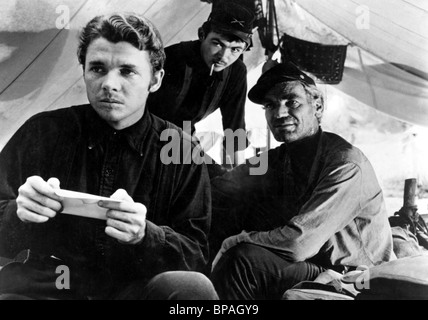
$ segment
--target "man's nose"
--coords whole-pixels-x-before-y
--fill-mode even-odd
[[[228,58],[228,52],[227,48],[221,48],[217,53],[216,55],[218,59],[223,60],[227,60]]]
[[[290,116],[289,115],[289,109],[286,105],[285,102],[280,102],[277,108],[274,109],[276,119],[277,118],[281,118]]]
[[[120,79],[119,75],[114,72],[109,72],[103,77],[102,88],[103,90],[108,92],[113,91],[119,91],[120,89]]]

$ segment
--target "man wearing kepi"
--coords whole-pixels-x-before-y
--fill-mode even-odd
[[[213,264],[212,280],[221,299],[280,299],[285,291],[302,280],[313,280],[324,270],[331,269],[341,272],[363,265],[368,266],[376,265],[394,258],[392,250],[392,238],[382,192],[370,162],[361,151],[337,135],[322,130],[320,124],[324,109],[323,96],[312,79],[291,63],[284,63],[276,66],[264,73],[249,93],[250,100],[263,106],[268,124],[275,138],[284,144],[261,155],[261,161],[268,161],[268,172],[263,175],[251,175],[251,165],[242,165],[212,181],[213,209],[212,238],[221,233],[226,238]],[[234,215],[229,211],[234,208]]]
[[[162,299],[166,298],[191,299],[208,299],[217,297],[209,281],[200,271],[204,270],[208,256],[207,237],[211,215],[211,203],[208,173],[205,164],[167,164],[162,161],[161,150],[167,142],[162,141],[161,134],[164,130],[174,130],[180,135],[182,143],[191,144],[191,137],[186,135],[177,127],[150,114],[145,107],[147,96],[158,89],[162,81],[165,55],[161,38],[155,27],[145,18],[132,14],[114,14],[93,18],[81,32],[77,58],[82,65],[89,104],[38,114],[26,122],[11,139],[0,155],[0,255],[12,258],[22,250],[31,250],[25,263],[11,263],[0,270],[0,298],[63,299]],[[124,201],[119,203],[101,201],[98,205],[106,209],[106,221],[61,213],[63,199],[54,192],[59,188],[104,196]],[[59,286],[57,279],[63,273]],[[193,145],[189,153],[198,146]]]
[[[251,43],[253,23],[255,19],[254,14],[246,8],[230,1],[224,1],[219,3],[199,30],[199,40],[183,42],[169,46],[165,50],[167,58],[165,66],[165,75],[162,87],[155,93],[149,96],[147,105],[152,113],[181,127],[184,121],[190,122],[189,128],[183,128],[193,133],[195,129],[195,124],[220,108],[224,130],[231,129],[239,139],[225,148],[230,150],[229,155],[235,164],[243,163],[244,159],[244,150],[247,145],[245,126],[245,105],[247,90],[247,74],[246,67],[240,57],[247,50]]]

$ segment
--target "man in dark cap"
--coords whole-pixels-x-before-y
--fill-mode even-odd
[[[244,159],[243,153],[247,145],[245,122],[245,103],[247,90],[246,67],[240,58],[251,44],[254,15],[250,10],[231,1],[218,2],[208,19],[199,29],[199,40],[183,42],[165,48],[166,55],[165,74],[161,88],[157,92],[150,95],[147,104],[152,113],[185,129],[190,129],[194,134],[195,124],[220,108],[222,118],[223,130],[231,129],[238,139],[233,147],[234,152],[229,155],[233,163],[242,163]],[[189,128],[183,127],[183,121],[190,121]]]
[[[278,64],[263,74],[249,93],[250,100],[264,107],[268,124],[276,140],[284,143],[278,147],[260,155],[260,161],[267,161],[267,172],[263,175],[252,175],[253,159],[229,172],[212,180],[213,218],[211,233],[212,254],[216,253],[220,242],[226,238],[214,260],[211,278],[221,299],[280,299],[285,291],[301,281],[314,279],[327,268],[342,272],[364,265],[369,267],[393,259],[392,238],[382,192],[370,162],[361,151],[337,135],[322,130],[320,124],[324,109],[323,95],[313,80],[291,63]]]

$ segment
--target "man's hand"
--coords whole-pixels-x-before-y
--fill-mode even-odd
[[[220,259],[226,251],[240,243],[246,242],[247,243],[251,243],[253,242],[250,237],[248,233],[244,230],[240,232],[242,233],[226,238],[223,242],[222,245],[219,251],[216,255],[213,261],[212,266],[212,270]]]
[[[47,182],[38,176],[34,176],[27,178],[26,182],[18,189],[18,196],[16,200],[17,204],[17,215],[21,221],[32,223],[44,223],[56,216],[56,214],[62,210],[61,198],[55,194],[54,190],[59,188],[60,183],[58,179],[54,178],[50,178]]]
[[[109,203],[100,201],[98,206],[108,209],[107,214],[107,226],[105,230],[106,234],[124,244],[136,244],[140,242],[144,239],[146,226],[146,217],[147,209],[142,203],[135,203],[125,190],[119,188],[111,197],[112,199],[125,200],[124,202],[118,203]]]

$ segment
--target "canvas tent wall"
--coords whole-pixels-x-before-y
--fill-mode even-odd
[[[97,14],[118,11],[133,11],[140,12],[155,23],[162,35],[166,45],[183,40],[197,39],[197,29],[209,15],[211,6],[198,0],[175,1],[167,0],[46,0],[37,1],[29,0],[0,0],[0,150],[20,125],[32,115],[40,111],[51,110],[87,102],[82,76],[82,70],[77,61],[76,55],[78,30]]]

